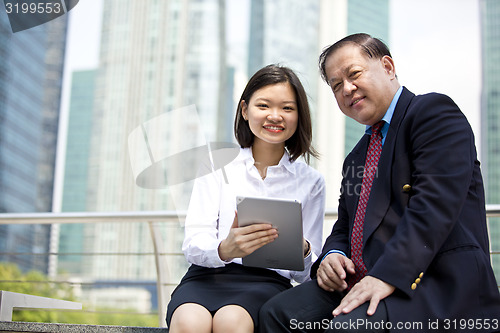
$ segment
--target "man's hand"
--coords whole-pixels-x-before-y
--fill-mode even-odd
[[[335,317],[342,313],[348,313],[367,301],[371,302],[370,303],[366,314],[370,316],[374,314],[380,301],[393,293],[395,289],[395,287],[381,280],[371,276],[366,276],[356,284],[355,284],[346,296],[342,300],[338,307],[332,312],[334,317]]]
[[[238,219],[236,214],[230,231],[226,239],[225,239],[220,243],[218,248],[219,256],[223,261],[229,261],[235,258],[242,258],[252,253],[259,248],[275,240],[278,236],[277,229],[272,227],[272,225],[263,223],[250,225],[243,227],[238,227]]]
[[[344,291],[348,286],[345,280],[348,274],[355,274],[355,265],[350,259],[343,255],[338,253],[331,253],[326,256],[320,264],[317,271],[317,277],[318,285],[323,289],[327,291]]]

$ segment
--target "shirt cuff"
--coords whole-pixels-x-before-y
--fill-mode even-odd
[[[340,255],[346,256],[346,255],[343,251],[337,250],[331,250],[329,251],[325,254],[321,260],[322,261],[330,254],[335,253],[342,254]]]

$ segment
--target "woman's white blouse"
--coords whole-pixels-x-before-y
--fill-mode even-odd
[[[284,154],[278,165],[268,167],[266,177],[263,181],[254,163],[251,148],[241,148],[238,156],[230,163],[223,168],[196,179],[186,218],[185,231],[185,237],[182,248],[188,262],[197,265],[212,268],[221,267],[228,263],[220,259],[218,252],[218,247],[221,241],[227,237],[235,216],[237,196],[257,196],[275,198],[284,198],[300,200],[302,204],[303,230],[305,239],[311,244],[311,254],[305,258],[305,271],[274,270],[283,276],[300,283],[309,279],[310,267],[321,252],[323,224],[325,205],[325,184],[323,176],[317,171],[302,161],[290,162],[288,152]],[[241,264],[241,258],[235,258],[231,262]]]

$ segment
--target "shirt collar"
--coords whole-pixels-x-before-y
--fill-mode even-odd
[[[397,91],[394,96],[389,107],[384,116],[382,119],[385,123],[382,128],[381,132],[383,143],[385,142],[385,139],[388,132],[389,126],[393,116],[395,109],[397,103],[402,92],[403,88],[403,86],[401,86]],[[367,125],[366,128],[365,133],[369,135],[373,134],[372,133],[371,126]]]
[[[290,161],[290,156],[286,149],[282,157],[277,165],[271,167],[281,168],[282,167],[286,168],[288,171],[294,174],[296,173],[295,167],[294,163]],[[248,170],[249,170],[254,166],[255,162],[254,158],[253,157],[251,148],[242,148],[240,153],[240,157],[239,158],[244,162],[247,169]]]

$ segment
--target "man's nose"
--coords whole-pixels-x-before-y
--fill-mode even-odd
[[[346,80],[343,84],[343,90],[344,96],[346,96],[351,95],[353,91],[357,89],[357,86],[352,82]]]

